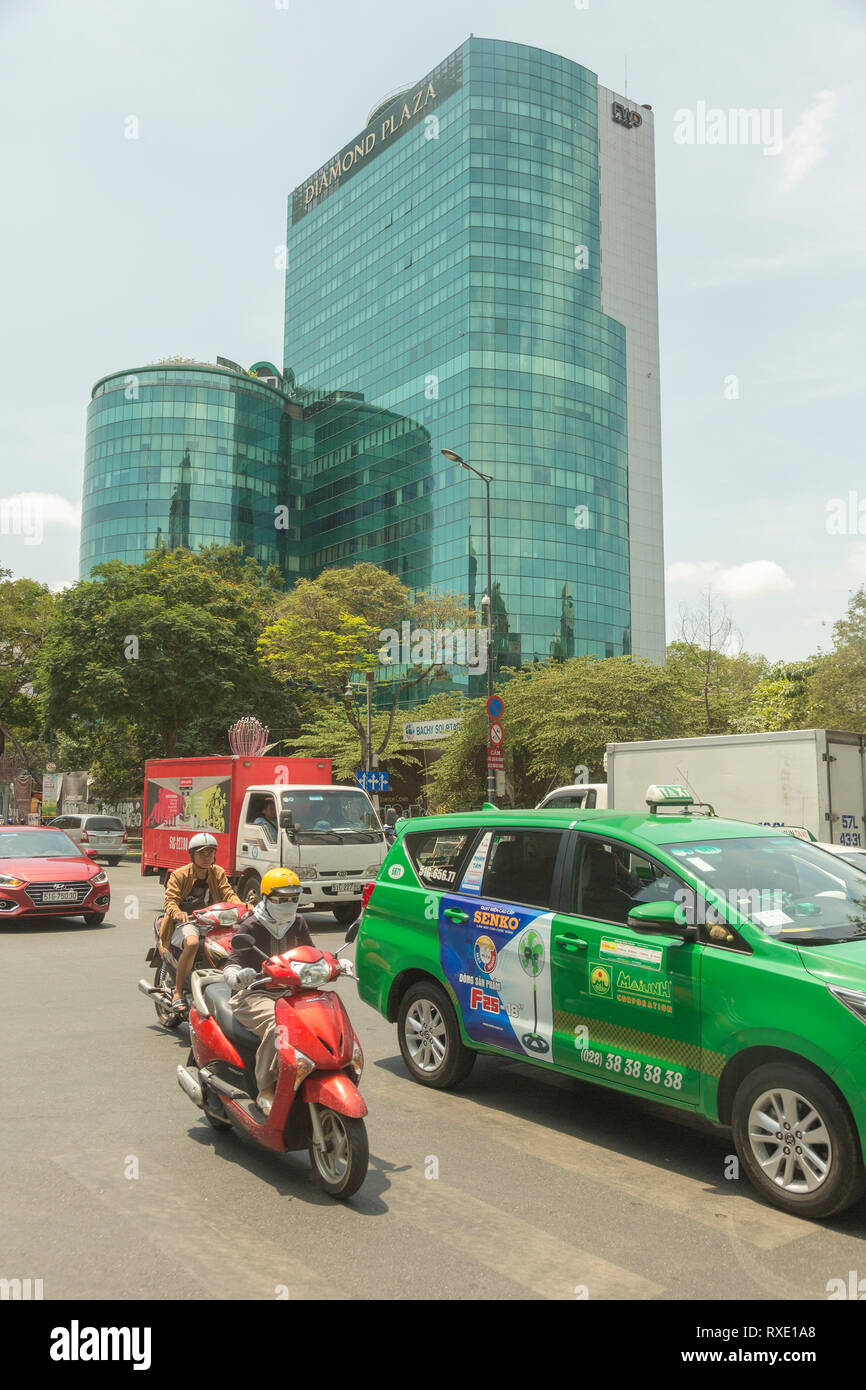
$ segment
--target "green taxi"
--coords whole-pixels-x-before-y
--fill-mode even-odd
[[[866,872],[809,842],[767,827],[700,814],[682,788],[650,788],[647,812],[485,809],[402,822],[374,885],[368,885],[358,934],[356,969],[361,997],[397,1025],[400,1049],[410,1076],[428,1087],[453,1088],[466,1078],[478,1053],[500,1054],[668,1104],[731,1127],[742,1168],[764,1198],[787,1211],[814,1218],[827,1217],[857,1201],[866,1184]]]

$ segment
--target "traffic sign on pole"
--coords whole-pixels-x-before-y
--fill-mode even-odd
[[[360,788],[369,792],[387,791],[389,786],[389,773],[383,770],[367,771],[359,769],[356,772],[356,785]]]
[[[503,711],[503,702],[501,698],[496,696],[491,696],[487,702],[487,710],[490,721],[500,719]]]
[[[502,746],[503,741],[503,728],[502,724],[494,720],[489,724],[489,745],[496,747]]]

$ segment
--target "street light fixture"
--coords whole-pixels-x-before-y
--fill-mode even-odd
[[[487,594],[481,599],[481,604],[487,608],[487,687],[489,700],[493,693],[492,599],[492,571],[490,487],[494,477],[481,472],[468,463],[455,451],[448,449],[441,449],[442,455],[477,476],[484,482],[486,490],[487,540]],[[495,773],[488,765],[487,777],[488,801],[493,803],[495,795]]]

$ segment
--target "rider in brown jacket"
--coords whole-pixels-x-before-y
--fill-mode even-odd
[[[201,933],[198,923],[190,915],[193,911],[218,902],[242,904],[223,869],[215,863],[217,844],[214,836],[205,832],[193,836],[188,843],[191,863],[172,872],[165,887],[164,913],[160,927],[160,937],[163,945],[173,944],[182,948],[177,966],[173,1005],[178,1011],[183,1009],[183,993],[188,975],[193,965]],[[246,900],[251,904],[255,903],[256,895],[252,891]]]

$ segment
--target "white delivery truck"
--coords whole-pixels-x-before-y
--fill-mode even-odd
[[[718,816],[782,827],[805,828],[818,840],[849,846],[866,845],[866,735],[814,729],[737,735],[726,735],[607,744],[608,804],[618,810],[643,809],[650,784],[677,784],[687,787],[698,802],[710,803]]]
[[[160,872],[163,882],[170,871],[189,862],[188,841],[197,831],[210,831],[217,841],[217,859],[242,897],[258,886],[268,869],[288,866],[300,876],[302,887],[301,910],[330,910],[339,924],[347,925],[359,915],[363,885],[376,876],[389,847],[389,838],[371,799],[359,787],[333,785],[330,759],[223,756],[147,760],[145,769],[141,874]],[[277,818],[268,828],[266,810],[270,803]],[[386,824],[390,827],[396,817],[386,812]]]

